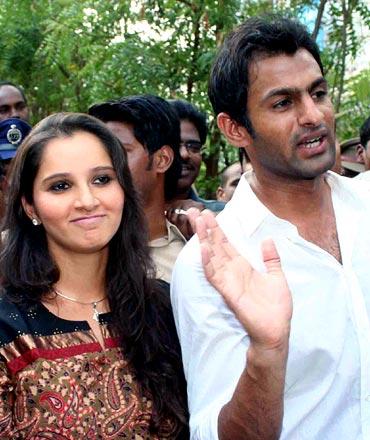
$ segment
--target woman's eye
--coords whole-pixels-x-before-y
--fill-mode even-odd
[[[94,179],[94,183],[102,185],[109,183],[112,179],[110,176],[106,175],[101,175],[103,176],[99,176]]]
[[[58,192],[62,192],[68,189],[71,186],[66,182],[57,182],[53,184],[52,184],[50,188],[51,191]]]

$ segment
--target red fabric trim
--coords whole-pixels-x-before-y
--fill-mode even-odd
[[[10,371],[14,374],[23,369],[39,358],[54,360],[62,358],[67,358],[82,354],[95,352],[104,353],[104,351],[98,342],[92,342],[94,343],[81,344],[59,349],[32,349],[25,352],[20,356],[12,360],[7,364]],[[104,340],[105,346],[107,349],[116,348],[119,346],[118,339],[111,337]]]

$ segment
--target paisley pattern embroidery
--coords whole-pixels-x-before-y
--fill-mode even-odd
[[[51,361],[40,359],[18,374],[15,383],[13,414],[13,424],[11,428],[11,413],[0,413],[0,438],[25,439],[32,440],[51,439],[55,440],[94,439],[110,440],[115,439],[147,439],[174,438],[178,426],[169,422],[171,429],[165,428],[166,434],[158,436],[148,432],[152,415],[152,403],[150,399],[140,396],[138,386],[119,349],[115,348],[99,353],[91,353],[70,358]]]

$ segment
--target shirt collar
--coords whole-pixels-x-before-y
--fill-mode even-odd
[[[274,217],[272,213],[263,205],[254,193],[249,184],[245,173],[241,178],[230,202],[226,205],[225,212],[232,209],[245,234],[251,236],[266,218],[272,216]],[[222,212],[219,217],[222,218]],[[248,219],[248,221],[244,220]]]
[[[183,235],[177,227],[166,219],[166,224],[167,232],[168,242],[172,242],[174,240],[179,239],[185,243],[187,242],[187,241]]]
[[[287,235],[298,235],[297,228],[289,222],[276,216],[259,200],[250,186],[247,178],[248,172],[242,176],[231,200],[226,207],[226,211],[232,210],[234,215],[244,232],[248,236],[252,236],[262,224],[279,224],[279,228],[284,227]],[[353,186],[359,188],[358,182],[353,182],[353,179],[341,176],[331,171],[325,172],[325,178],[331,190],[334,208],[339,208],[339,204],[345,203],[348,211],[348,204],[352,205],[355,210],[358,205],[358,191],[353,192]],[[222,220],[222,212],[219,219]]]

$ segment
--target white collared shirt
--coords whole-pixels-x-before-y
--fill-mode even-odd
[[[264,270],[260,249],[261,240],[272,236],[277,247],[293,298],[293,308],[284,400],[284,415],[281,439],[300,440],[339,440],[370,439],[370,204],[368,191],[362,189],[361,183],[329,172],[326,177],[331,189],[343,264],[339,263],[333,256],[314,244],[303,239],[294,225],[273,215],[257,198],[243,176],[232,199],[217,219],[234,247],[258,270]],[[217,430],[219,411],[231,398],[245,365],[249,339],[244,329],[226,305],[220,295],[206,280],[201,266],[198,241],[195,236],[185,247],[178,257],[173,273],[171,298],[182,349],[185,374],[188,382],[191,436],[193,440],[218,440]]]
[[[359,173],[356,177],[355,175],[354,179],[364,181],[370,181],[370,170]]]

